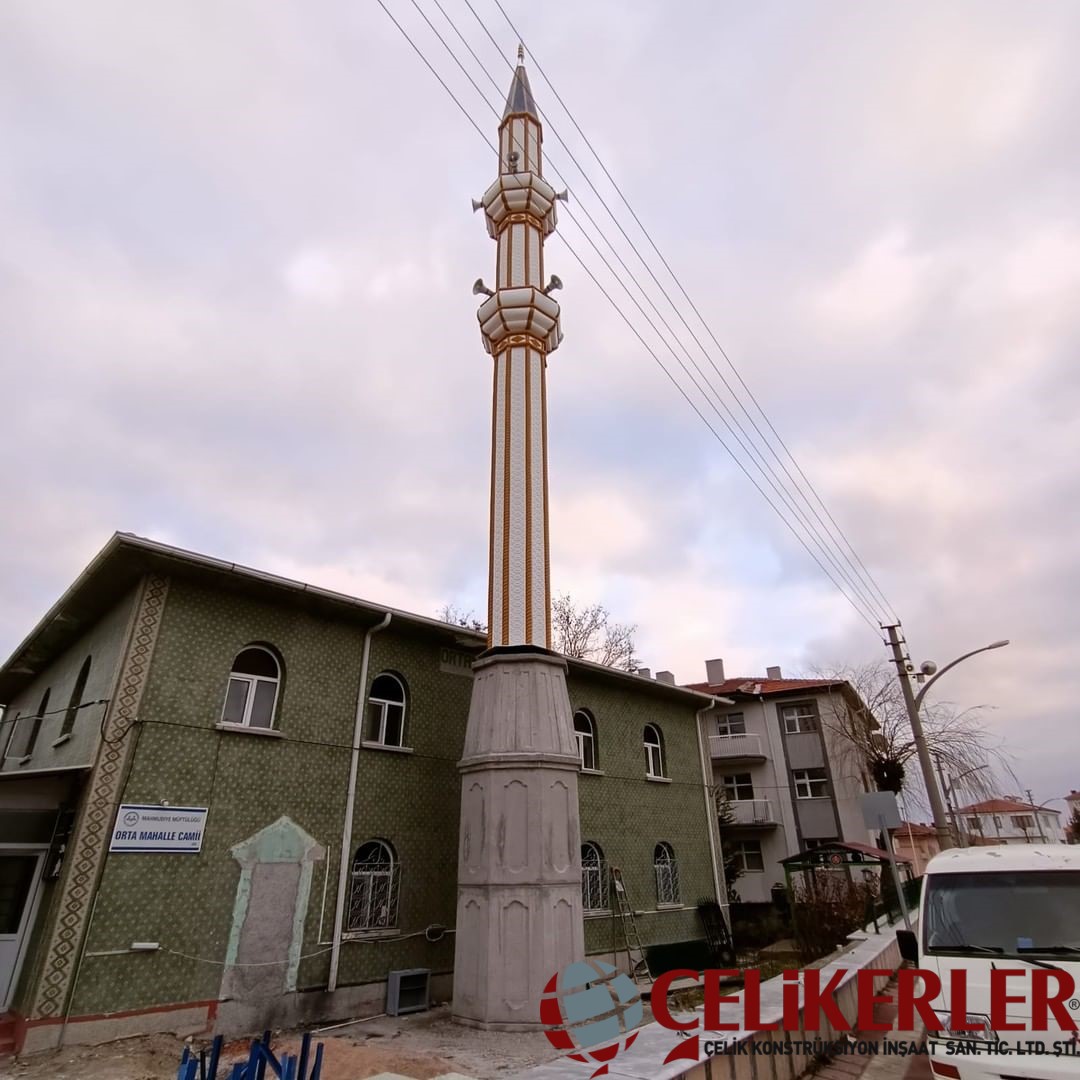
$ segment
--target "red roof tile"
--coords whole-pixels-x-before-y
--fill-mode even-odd
[[[932,826],[924,824],[916,823],[901,822],[900,826],[890,829],[890,832],[897,834],[910,835],[914,837],[937,837],[937,830]]]
[[[704,693],[728,696],[733,693],[744,693],[756,696],[763,696],[815,689],[825,689],[845,684],[843,679],[770,679],[762,677],[739,677],[725,679],[722,683],[712,684],[706,682],[689,684],[686,688]]]
[[[1020,811],[1036,811],[1040,810],[1056,814],[1060,812],[1049,807],[1040,807],[1015,799],[1005,798],[992,799],[962,807],[957,809],[957,814],[1009,813]]]

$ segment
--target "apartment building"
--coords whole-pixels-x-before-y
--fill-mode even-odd
[[[877,843],[863,822],[858,796],[875,789],[853,745],[840,735],[842,716],[863,706],[852,687],[844,680],[784,678],[779,667],[769,667],[764,677],[727,677],[721,659],[706,661],[707,679],[688,688],[730,699],[734,704],[717,709],[709,727],[708,743],[715,787],[727,798],[727,821],[721,822],[721,839],[726,858],[734,852],[740,873],[733,887],[742,903],[770,903],[774,886],[785,883],[781,859],[835,841]]]
[[[1012,795],[976,803],[959,808],[956,812],[959,828],[965,835],[970,845],[1066,843],[1066,838],[1060,812],[1044,806],[1036,806]]]

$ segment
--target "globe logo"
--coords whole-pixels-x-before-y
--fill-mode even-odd
[[[580,961],[569,965],[548,981],[540,1005],[540,1018],[548,1030],[544,1033],[555,1049],[577,1051],[568,1055],[572,1060],[601,1065],[591,1076],[598,1077],[607,1073],[610,1062],[622,1051],[630,1047],[637,1037],[636,1029],[643,1021],[643,1008],[638,988],[628,976],[603,961]]]

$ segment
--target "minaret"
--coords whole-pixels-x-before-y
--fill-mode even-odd
[[[511,1029],[539,1025],[539,1004],[549,977],[584,955],[577,780],[579,763],[562,658],[551,652],[546,389],[546,359],[560,344],[559,305],[548,294],[562,284],[554,276],[544,285],[543,243],[556,227],[555,202],[562,197],[542,177],[542,129],[520,50],[499,133],[499,176],[473,209],[484,209],[489,235],[498,242],[494,293],[478,280],[473,291],[489,295],[477,312],[485,349],[494,358],[489,570],[489,648],[474,665],[474,683],[463,757],[453,1014],[456,1020],[480,1026]]]

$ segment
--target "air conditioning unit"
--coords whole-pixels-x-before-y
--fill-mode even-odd
[[[417,968],[393,971],[388,974],[386,1011],[387,1015],[394,1016],[430,1009],[430,969]]]

